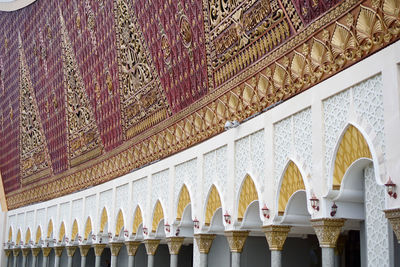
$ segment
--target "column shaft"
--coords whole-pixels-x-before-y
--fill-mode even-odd
[[[81,259],[81,267],[86,267],[86,256],[82,256]]]
[[[14,257],[13,267],[17,267],[17,262],[18,258],[19,257],[15,256]]]
[[[335,256],[334,252],[334,248],[326,247],[322,247],[322,267],[334,267],[334,260]]]
[[[147,267],[154,267],[154,255],[148,255],[148,263]]]
[[[32,263],[31,267],[36,267],[37,265],[37,256],[33,255],[32,256]]]
[[[207,267],[208,265],[208,254],[202,253],[200,253],[200,267]]]
[[[231,266],[234,267],[240,267],[240,259],[241,253],[239,252],[234,252],[230,253],[233,255],[231,255],[232,261]]]
[[[22,267],[26,267],[27,261],[27,256],[23,256]]]
[[[282,257],[282,251],[278,250],[272,250],[271,253],[271,267],[281,267],[282,265],[282,261],[281,263]]]
[[[95,267],[100,267],[101,260],[101,256],[96,256],[95,259]]]
[[[134,267],[135,265],[135,256],[128,256],[128,267]]]
[[[54,267],[60,267],[60,257],[59,256],[55,256],[55,260]]]
[[[9,257],[7,254],[5,260],[6,261],[5,264],[6,262],[6,267],[8,267],[9,263]]]
[[[119,256],[116,256],[112,255],[111,258],[111,267],[117,267],[117,257]]]
[[[178,255],[174,254],[171,254],[170,257],[170,267],[178,267]]]
[[[67,267],[72,267],[73,256],[72,258],[72,256],[68,256]]]
[[[41,266],[46,267],[48,267],[48,256],[46,257],[47,256],[43,256],[43,265]]]

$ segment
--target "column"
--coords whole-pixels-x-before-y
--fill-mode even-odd
[[[22,267],[26,267],[27,263],[27,258],[31,250],[30,248],[23,248],[22,250],[23,258]]]
[[[344,252],[345,244],[345,237],[346,236],[340,235],[338,239],[336,248],[335,249],[335,267],[341,267],[342,257]]]
[[[284,244],[289,232],[290,232],[290,226],[276,225],[270,225],[266,226],[263,226],[263,233],[264,231],[269,247],[270,252],[271,250],[271,267],[281,267],[282,265],[282,252]]]
[[[310,221],[316,233],[320,246],[322,250],[322,267],[334,267],[335,258],[335,254],[334,249],[336,247],[336,243],[340,233],[345,221],[344,219],[323,218],[319,219],[315,219]]]
[[[86,267],[86,258],[89,251],[91,247],[91,245],[82,245],[80,246],[79,246],[81,257],[81,267]],[[69,266],[67,267],[73,267],[71,266],[73,265]]]
[[[128,260],[128,267],[134,267],[135,265],[135,256],[137,252],[138,247],[140,246],[141,242],[137,241],[127,241],[129,242],[125,242],[126,250],[127,248]]]
[[[148,240],[144,240],[144,245],[145,243],[146,250],[148,257],[148,267],[154,267],[154,256],[158,247],[160,240],[156,239],[146,239]]]
[[[42,247],[43,257],[43,267],[48,267],[48,258],[50,253],[52,249],[52,247],[44,247],[43,249]]]
[[[64,247],[62,246],[56,246],[55,248],[54,246],[55,254],[55,262],[54,267],[60,267],[60,260],[62,253],[64,249]]]
[[[111,267],[117,267],[117,263],[118,257],[120,250],[123,245],[123,243],[110,243],[111,255]]]
[[[167,241],[170,254],[170,267],[178,267],[178,258],[179,252],[184,240],[184,237],[169,237],[166,239]]]
[[[9,249],[5,249],[4,252],[5,250],[6,260],[6,267],[8,267],[9,263],[9,258],[11,254],[12,251]]]
[[[231,267],[240,267],[240,256],[242,252],[245,242],[249,234],[249,231],[225,231],[225,235],[227,238],[231,253]]]
[[[396,236],[399,243],[400,243],[400,208],[396,208],[398,209],[394,209],[384,210],[385,214],[385,216],[389,221]]]
[[[36,267],[37,266],[38,256],[41,250],[41,248],[37,247],[35,248],[31,248],[32,254],[32,267]]]
[[[96,244],[94,245],[95,255],[95,267],[100,267],[101,257],[103,251],[106,246],[106,244]]]
[[[20,249],[18,248],[14,249],[13,250],[13,254],[14,258],[13,267],[17,267],[17,262],[20,251]]]
[[[67,265],[68,267],[72,267],[73,259],[73,257],[75,253],[77,247],[75,246],[68,246],[66,247],[67,251],[68,261]]]
[[[212,243],[216,236],[215,234],[195,234],[194,236],[198,246],[200,253],[200,267],[207,267],[208,265],[208,254],[211,247]]]

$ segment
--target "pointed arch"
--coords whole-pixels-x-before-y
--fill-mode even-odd
[[[8,242],[11,242],[12,241],[13,231],[11,226],[9,227],[8,238]]]
[[[18,246],[20,244],[21,240],[21,232],[19,228],[17,233],[16,240],[16,245]]]
[[[358,129],[354,125],[349,125],[345,131],[341,139],[340,144],[337,150],[335,160],[333,174],[333,189],[339,190],[345,173],[352,163],[357,160],[361,158],[368,158],[372,160],[372,156],[367,142],[364,137]]]
[[[92,224],[91,219],[89,216],[86,221],[85,227],[84,240],[88,240],[89,236],[92,231]]]
[[[278,211],[279,215],[283,215],[290,197],[297,191],[302,190],[306,190],[302,175],[299,169],[296,164],[292,161],[290,161],[287,166],[281,185],[279,195],[278,207]]]
[[[179,197],[179,199],[177,209],[177,215],[176,220],[179,221],[183,218],[182,217],[185,207],[191,203],[191,200],[189,192],[186,186],[187,185],[183,185],[180,192]]]
[[[38,244],[42,236],[42,231],[40,226],[39,225],[36,231],[35,245],[36,244]]]
[[[124,218],[122,210],[119,210],[117,217],[116,224],[115,232],[115,236],[119,236],[119,235],[121,231],[124,226]]]
[[[51,219],[48,224],[47,231],[47,236],[45,237],[50,238],[51,238],[53,234],[53,223]]]
[[[26,233],[25,236],[25,244],[29,244],[29,243],[31,240],[31,232],[30,228],[28,228]]]
[[[140,225],[141,224],[143,223],[143,219],[141,210],[139,204],[136,209],[134,218],[133,223],[133,228],[132,233],[135,234],[136,234]]]
[[[206,212],[205,223],[206,225],[210,225],[211,220],[216,210],[222,206],[221,201],[221,199],[217,189],[215,185],[212,185],[210,189],[207,201]]]
[[[58,241],[61,242],[64,238],[66,233],[65,229],[65,225],[64,222],[62,222],[60,227]]]
[[[100,225],[100,232],[103,233],[105,227],[108,222],[108,216],[106,208],[104,207],[101,214]]]
[[[163,218],[164,218],[164,214],[162,206],[160,201],[158,199],[154,209],[153,215],[152,228],[152,232],[156,232],[158,225]]]
[[[76,219],[75,219],[72,225],[71,236],[71,241],[74,241],[79,232],[79,229],[78,224]]]
[[[242,184],[240,194],[238,206],[238,221],[242,221],[248,206],[253,202],[253,201],[258,200],[258,195],[256,187],[253,180],[250,175],[246,175],[246,176]]]

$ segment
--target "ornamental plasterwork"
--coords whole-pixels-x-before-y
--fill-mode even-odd
[[[169,169],[168,169],[161,171],[152,175],[151,178],[151,182],[152,186],[151,189],[151,207],[154,207],[155,204],[158,199],[162,201],[162,205],[166,205],[168,203],[169,183],[168,184],[169,178]],[[165,206],[164,209],[166,208]]]
[[[119,42],[118,55],[119,61],[120,89],[121,107],[125,132],[128,139],[133,137],[143,131],[167,118],[169,112],[165,97],[162,92],[160,82],[149,58],[148,51],[143,40],[143,36],[138,27],[135,15],[132,13],[132,9],[127,1],[123,0],[115,0],[115,15],[117,35]]]
[[[293,139],[292,131],[293,127],[292,126],[292,116],[279,122],[274,125],[274,173],[275,181],[278,182],[282,174],[284,168],[289,156],[293,150],[292,145],[293,147],[292,137]]]
[[[184,237],[169,237],[165,240],[167,241],[170,254],[171,255],[178,255],[181,247],[183,243],[184,239]]]
[[[188,190],[194,190],[189,193],[195,194],[198,191],[193,189],[197,188],[196,187],[198,178],[199,178],[197,172],[197,158],[194,159],[190,160],[180,164],[175,167],[175,175],[174,196],[174,200],[178,201],[179,195],[182,188],[183,184],[186,184]],[[179,203],[176,202],[174,206],[175,206]],[[193,198],[197,197],[194,195]]]
[[[143,178],[134,182],[133,185],[133,209],[136,209],[136,207],[139,203],[140,205],[142,210],[147,208],[147,204],[148,184],[148,180],[146,176],[145,178]]]
[[[92,195],[87,197],[86,196],[85,205],[85,214],[88,218],[90,216],[94,221],[96,218],[97,211],[96,202],[96,195]],[[85,218],[84,218],[85,220],[87,219]]]
[[[112,204],[112,194],[113,190],[108,190],[100,193],[99,208],[100,212],[105,206],[108,212],[109,212],[110,209]]]
[[[295,151],[297,155],[299,155],[310,172],[312,171],[312,147],[313,143],[312,138],[312,123],[313,123],[311,115],[311,108],[308,108],[298,113],[293,116],[293,146]]]
[[[126,212],[128,211],[128,206],[130,202],[129,199],[127,202],[128,192],[128,184],[126,184],[116,188],[116,201],[115,206],[117,210],[121,208],[123,208],[123,211]]]
[[[323,219],[315,219],[311,220],[311,223],[318,238],[319,242],[321,248],[335,248],[336,246],[337,240],[345,221],[344,219],[321,218]]]
[[[246,240],[249,234],[249,231],[225,231],[225,235],[228,241],[228,242],[230,249],[231,252],[241,253]]]
[[[227,157],[227,145],[221,147],[204,155],[204,159],[203,166],[204,170],[203,174],[205,183],[204,184],[204,193],[206,195],[211,186],[214,182],[218,186],[219,190],[222,190],[221,194],[224,195],[225,190],[227,190],[226,186],[227,184],[228,175],[227,162],[228,162]]]
[[[79,200],[74,200],[72,203],[72,213],[71,215],[73,219],[79,219],[77,220],[82,221],[81,216],[82,218],[83,210],[83,199],[77,199]]]
[[[66,222],[67,225],[71,224],[70,223],[70,202],[67,202],[60,204],[59,210],[60,210],[59,216],[59,220],[62,221]]]
[[[21,168],[20,166],[21,176],[21,183],[24,185],[31,183],[51,175],[52,171],[48,150],[42,124],[34,91],[27,65],[24,49],[20,35],[18,35],[19,45],[20,75],[20,150],[21,148],[20,156]]]
[[[86,94],[85,87],[77,64],[63,16],[60,9],[61,38],[62,42],[63,70],[64,76],[64,84],[66,92],[66,108],[68,131],[68,143],[70,166],[72,167],[78,165],[99,155],[102,153],[102,144],[93,112],[88,98]]]
[[[289,232],[290,232],[290,226],[276,225],[268,225],[270,226],[265,226],[263,227],[263,231],[265,234],[269,247],[270,251],[281,251],[283,248],[284,244]]]

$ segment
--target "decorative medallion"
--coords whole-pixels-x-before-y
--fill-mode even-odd
[[[85,89],[75,58],[74,54],[62,14],[60,9],[61,34],[62,38],[63,71],[64,73],[64,83],[66,90],[66,107],[68,131],[69,157],[71,167],[75,166],[96,157],[102,153],[102,146],[97,127],[89,101],[86,95]]]

